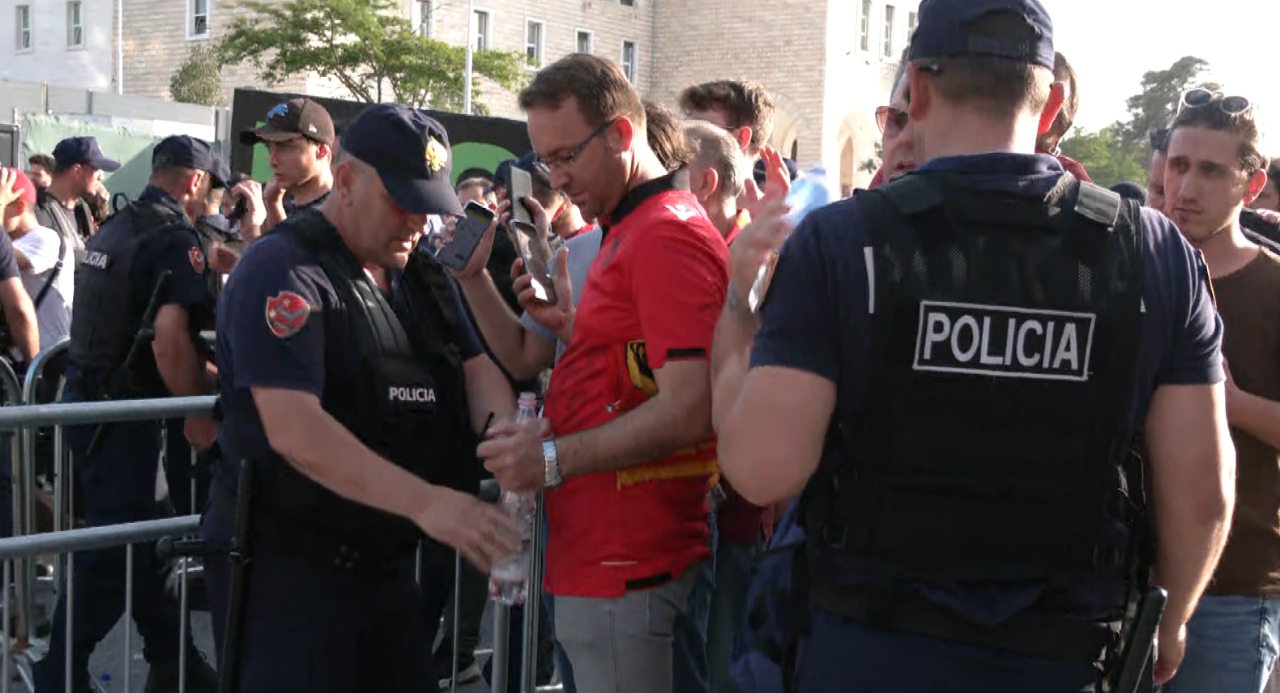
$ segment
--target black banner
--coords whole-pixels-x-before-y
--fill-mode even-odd
[[[454,157],[453,182],[479,174],[490,176],[500,161],[521,156],[531,150],[526,123],[504,118],[473,116],[427,110],[428,114],[437,119],[447,130]],[[239,143],[239,133],[263,124],[270,109],[282,101],[307,95],[236,88],[232,106],[232,126],[229,141],[229,162],[233,170],[250,174],[257,180],[266,182],[271,176],[265,145],[250,147]],[[362,102],[307,96],[328,110],[339,136],[347,124],[369,105]]]

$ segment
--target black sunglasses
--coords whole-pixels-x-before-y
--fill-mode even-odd
[[[1201,88],[1193,88],[1183,94],[1178,112],[1191,108],[1198,108],[1217,103],[1220,110],[1229,115],[1242,115],[1251,109],[1252,105],[1246,97],[1240,96],[1225,96],[1220,92],[1215,92]]]

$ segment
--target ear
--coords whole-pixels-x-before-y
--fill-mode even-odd
[[[1247,181],[1245,193],[1243,197],[1243,202],[1247,205],[1255,201],[1265,188],[1268,181],[1266,170],[1259,170],[1252,175]]]
[[[633,147],[635,136],[635,126],[627,117],[617,117],[610,127],[609,132],[610,138],[615,146],[615,149],[619,152],[629,151]]]
[[[1038,134],[1044,134],[1049,131],[1062,108],[1065,101],[1065,94],[1066,82],[1054,82],[1051,86],[1047,102],[1040,115],[1040,120],[1038,130]]]
[[[328,159],[332,158],[333,150],[328,144],[318,143],[317,148],[317,153],[316,155],[318,159]]]
[[[907,67],[907,79],[911,96],[907,110],[910,119],[917,122],[923,119],[930,108],[933,99],[932,88],[932,76],[928,73],[921,70],[917,64],[909,63]]]
[[[753,129],[749,126],[742,126],[733,133],[736,140],[741,150],[745,153],[750,153],[751,147],[751,142],[754,134]]]

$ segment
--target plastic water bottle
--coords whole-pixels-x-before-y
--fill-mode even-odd
[[[824,167],[818,166],[801,174],[792,182],[787,201],[790,211],[784,219],[794,228],[812,211],[829,204],[839,199],[827,175]]]
[[[521,533],[521,544],[519,550],[505,560],[495,562],[490,571],[490,595],[496,602],[507,606],[524,603],[527,594],[532,542],[536,517],[536,493],[518,493],[503,491],[499,500],[500,505],[515,521]],[[521,423],[539,418],[536,394],[522,391],[518,399],[515,423]]]
[[[809,213],[838,199],[836,192],[826,174],[825,168],[818,166],[799,175],[791,184],[791,188],[786,200],[790,211],[783,217],[793,231]],[[765,263],[760,268],[748,294],[748,304],[751,311],[757,311],[762,301],[771,272],[771,263]]]

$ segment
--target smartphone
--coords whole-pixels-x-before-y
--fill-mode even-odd
[[[441,248],[437,254],[437,259],[443,264],[454,269],[463,269],[472,257],[481,238],[494,219],[495,213],[487,207],[472,200],[465,205],[463,216],[458,219],[452,241],[447,245]]]
[[[517,223],[513,221],[511,225],[512,236],[527,273],[532,277],[532,286],[536,300],[548,303],[556,303],[557,297],[550,271],[552,252],[545,238],[540,238],[537,229],[531,224]]]
[[[534,222],[530,213],[523,201],[526,197],[532,197],[532,180],[530,174],[525,170],[512,166],[510,170],[510,190],[509,194],[512,225],[522,224],[532,227]]]

